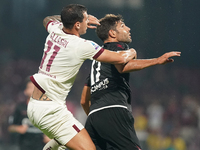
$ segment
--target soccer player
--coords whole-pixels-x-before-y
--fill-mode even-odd
[[[46,137],[44,135],[39,129],[32,125],[32,124],[29,120],[27,114],[27,105],[30,98],[32,94],[34,88],[34,84],[31,82],[29,78],[26,81],[26,87],[24,91],[24,94],[27,98],[27,100],[22,102],[18,104],[12,116],[9,117],[9,124],[8,131],[12,133],[19,133],[18,144],[20,150],[41,150],[44,146],[45,144],[44,139],[50,140]]]
[[[35,86],[32,96],[28,105],[28,115],[33,124],[46,134],[52,140],[46,144],[43,150],[54,150],[62,147],[77,150],[94,150],[96,149],[89,135],[82,124],[77,120],[67,108],[65,104],[66,97],[68,94],[73,84],[77,74],[83,62],[87,59],[93,59],[104,62],[116,64],[124,64],[135,57],[136,53],[134,49],[130,49],[124,52],[120,53],[115,52],[104,49],[94,42],[81,38],[80,35],[85,34],[88,27],[95,28],[93,25],[99,24],[98,20],[93,16],[87,14],[87,10],[85,6],[77,4],[70,4],[63,8],[61,12],[61,16],[54,16],[46,17],[43,22],[44,26],[49,33],[46,39],[43,56],[40,64],[38,73],[37,73],[30,77]]]
[[[131,91],[129,85],[129,73],[136,70],[140,70],[147,67],[158,64],[163,64],[174,61],[168,57],[176,56],[180,56],[180,52],[169,52],[157,58],[151,59],[134,59],[130,61],[126,64],[120,65],[116,65],[105,63],[100,62],[93,60],[90,76],[88,78],[82,92],[81,100],[81,104],[85,112],[88,116],[86,122],[85,127],[92,139],[97,149],[98,150],[140,150],[141,148],[140,144],[135,132],[134,125],[134,119],[131,112]],[[115,51],[123,51],[129,48],[127,44],[132,41],[130,33],[130,28],[125,25],[123,18],[119,15],[108,14],[100,20],[100,25],[98,25],[96,31],[98,36],[104,43],[103,48],[108,49]]]

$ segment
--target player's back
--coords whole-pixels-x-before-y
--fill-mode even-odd
[[[39,69],[40,72],[52,76],[58,80],[62,82],[70,79],[74,77],[78,72],[78,71],[84,60],[79,57],[79,54],[81,50],[80,47],[83,43],[84,41],[85,40],[74,35],[66,34],[61,34],[53,32],[48,36],[46,41],[42,60]]]
[[[102,48],[92,41],[86,40],[75,35],[70,34],[66,33],[62,30],[63,26],[61,22],[50,22],[47,27],[47,31],[50,33],[46,39],[43,55],[39,69],[38,73],[33,76],[35,81],[41,88],[50,99],[62,99],[63,103],[73,84],[77,74],[81,66],[86,59],[92,59]]]

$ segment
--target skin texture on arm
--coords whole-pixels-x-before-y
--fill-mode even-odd
[[[181,52],[172,52],[174,51],[166,53],[161,56],[157,58],[149,59],[134,59],[130,61],[127,64],[123,65],[115,65],[116,69],[117,67],[118,72],[122,73],[126,73],[139,70],[155,65],[162,64],[164,64],[175,61],[169,57],[178,56],[180,56]]]
[[[81,102],[80,100],[81,105],[84,110],[87,116],[89,114],[89,110],[91,102],[90,104],[90,95],[91,97],[90,91],[90,87],[85,85],[83,88],[81,98]]]
[[[101,62],[115,64],[123,64],[123,65],[125,64],[129,61],[136,57],[136,55],[137,55],[135,50],[134,49],[130,49],[125,51],[116,52],[107,50],[105,49],[104,51],[96,60]]]

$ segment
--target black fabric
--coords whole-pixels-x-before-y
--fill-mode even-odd
[[[43,133],[37,128],[32,125],[28,118],[27,113],[27,106],[26,102],[24,102],[19,104],[18,104],[15,111],[13,115],[13,122],[11,124],[17,125],[21,125],[24,124],[28,125],[28,129],[26,133],[24,134],[20,134],[18,139],[20,150],[42,150],[45,144],[44,145],[43,138]]]
[[[115,65],[93,61],[91,70],[91,74],[87,79],[86,83],[91,89],[91,101],[90,112],[93,111],[87,119],[85,127],[92,139],[94,143],[98,150],[140,150],[139,141],[136,135],[134,128],[134,119],[131,112],[131,91],[129,85],[129,73],[122,73],[124,74],[119,73],[115,66]],[[117,43],[108,43],[104,44],[103,48],[115,51],[122,51],[128,49],[128,45],[124,43],[120,43],[116,42]],[[116,105],[126,106],[128,109],[120,107],[116,107]]]
[[[130,74],[128,73],[124,73],[122,74],[118,72],[114,65],[106,63],[102,63],[97,61],[93,61],[92,65],[92,69],[93,71],[91,72],[90,79],[89,77],[87,83],[91,88],[91,100],[92,106],[91,104],[90,111],[91,111],[100,107],[102,107],[110,105],[123,105],[128,107],[131,112],[131,106],[130,108],[131,102],[131,97],[129,83],[129,78]],[[129,48],[127,44],[123,43],[114,42],[112,43],[107,43],[103,45],[103,48],[108,49],[114,51],[123,51],[128,49]]]
[[[108,108],[96,112],[89,115],[88,119],[87,119],[85,127],[88,132],[90,135],[97,149],[98,150],[139,150],[139,142],[135,132],[133,124],[134,124],[134,119],[131,114],[127,109],[121,108]]]

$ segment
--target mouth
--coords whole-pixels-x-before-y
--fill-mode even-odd
[[[131,33],[129,33],[129,37],[131,38]]]

